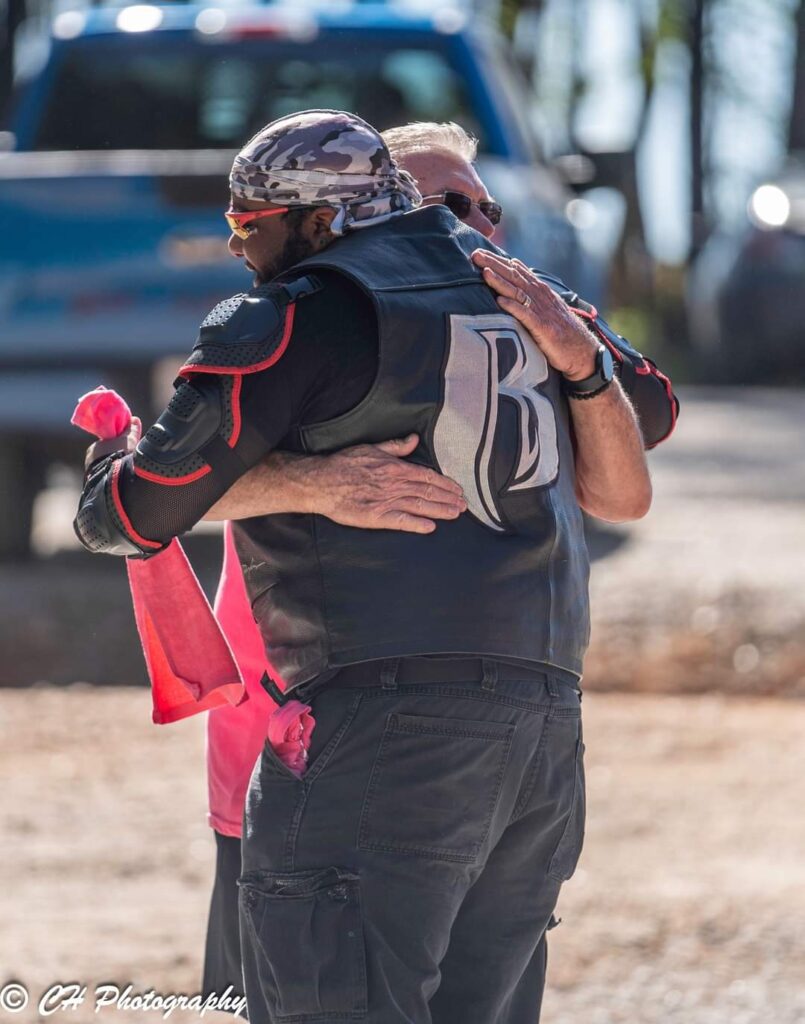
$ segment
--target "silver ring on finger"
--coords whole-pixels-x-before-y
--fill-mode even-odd
[[[521,289],[519,289],[518,299],[522,305],[526,310],[530,308],[531,304],[531,297]]]

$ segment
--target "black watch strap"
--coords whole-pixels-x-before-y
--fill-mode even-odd
[[[568,398],[579,400],[583,400],[595,397],[609,388],[612,382],[611,380],[607,380],[594,390],[583,392],[568,390],[564,391]]]
[[[585,399],[594,397],[608,388],[612,382],[614,371],[614,365],[611,353],[605,346],[600,345],[597,352],[594,373],[584,379],[571,381],[563,377],[562,388],[567,397],[575,399]]]

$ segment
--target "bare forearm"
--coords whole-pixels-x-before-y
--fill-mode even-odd
[[[234,520],[272,514],[291,513],[301,513],[312,511],[309,502],[310,489],[304,486],[309,474],[320,461],[317,457],[296,455],[291,453],[277,451],[272,453],[237,481],[207,513],[203,519],[213,521]]]
[[[310,513],[324,516],[341,525],[365,529],[387,529],[418,533],[429,533],[436,529],[437,521],[455,519],[466,510],[466,502],[458,484],[430,468],[407,460],[420,443],[417,433],[375,444],[359,444],[325,456],[274,452],[242,478],[208,513],[207,519],[239,519],[282,513]]]
[[[651,504],[652,489],[644,452],[642,435],[634,412],[618,381],[614,380],[604,392],[592,398],[581,400],[568,398],[577,445],[576,456],[576,493],[581,507],[591,515],[613,523],[641,518],[646,514]]]

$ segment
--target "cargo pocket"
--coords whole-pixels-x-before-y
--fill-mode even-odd
[[[474,862],[488,834],[501,789],[514,729],[511,724],[392,713],[388,717],[363,804],[359,832],[359,847],[366,850],[396,852],[449,861]]]
[[[267,1005],[278,1021],[302,1021],[313,1019],[358,1019],[365,1016],[367,1008],[366,963],[358,876],[334,867],[320,870],[295,873],[248,872],[239,879],[241,914],[254,947],[260,986]]]
[[[585,778],[583,765],[584,745],[580,735],[576,747],[574,781],[571,808],[559,843],[550,863],[548,873],[555,881],[564,882],[571,878],[576,868],[581,852],[584,838],[586,811]]]

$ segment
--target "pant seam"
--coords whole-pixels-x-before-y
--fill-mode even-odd
[[[296,847],[311,786],[326,766],[355,716],[361,703],[362,695],[358,694],[352,702],[346,717],[337,731],[323,750],[312,767],[310,776],[302,775],[301,782],[300,797],[294,811],[286,839],[283,857],[283,870],[293,872],[295,868]]]
[[[533,763],[524,787],[516,802],[510,818],[509,824],[516,822],[523,814],[526,806],[533,792],[543,759],[548,737],[554,716],[551,710],[546,717]]]
[[[295,864],[296,846],[309,791],[308,786],[303,783],[286,838],[283,856],[283,872],[295,872]]]

